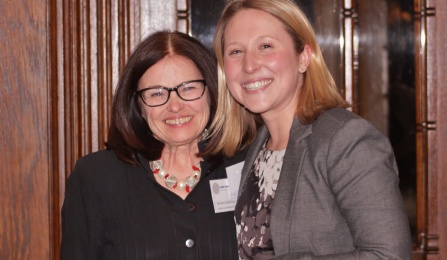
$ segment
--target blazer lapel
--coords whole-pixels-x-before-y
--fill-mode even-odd
[[[296,205],[296,200],[301,199],[296,197],[297,192],[298,182],[302,171],[302,163],[307,152],[306,148],[302,141],[311,134],[312,125],[302,125],[297,118],[295,119],[291,128],[288,143],[284,157],[283,163],[274,200],[272,205],[271,226],[272,237],[274,245],[275,254],[279,255],[289,251],[289,242],[292,218],[297,216],[292,216],[293,209],[293,205]]]

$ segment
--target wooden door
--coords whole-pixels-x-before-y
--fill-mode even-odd
[[[51,79],[49,48],[49,25],[47,4],[43,1],[20,0],[16,1],[0,0],[0,65],[0,144],[0,241],[0,259],[50,259],[51,255],[50,248],[52,237],[52,230],[49,225],[53,221],[51,210],[51,166],[52,162],[51,131],[51,110],[49,106],[52,98],[49,86]]]

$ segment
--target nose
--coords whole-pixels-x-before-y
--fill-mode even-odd
[[[244,56],[244,64],[243,68],[245,72],[249,73],[253,73],[257,71],[260,67],[259,61],[258,57],[255,52],[251,51],[247,51]]]
[[[167,110],[171,112],[177,112],[181,110],[183,108],[184,104],[182,99],[178,96],[177,92],[173,91],[170,94],[169,101],[168,99],[167,106]]]

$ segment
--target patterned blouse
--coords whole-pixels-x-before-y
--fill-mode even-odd
[[[283,161],[285,150],[275,151],[268,150],[264,145],[257,157],[250,172],[250,174],[242,189],[241,195],[235,209],[235,217],[238,243],[239,259],[254,259],[252,260],[268,259],[274,257],[274,251],[270,228],[270,224],[271,206],[274,199],[277,186]]]

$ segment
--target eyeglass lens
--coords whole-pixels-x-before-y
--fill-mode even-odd
[[[202,96],[204,91],[205,85],[203,81],[192,81],[186,82],[181,84],[175,88],[170,88],[170,89],[163,87],[158,87],[145,89],[141,94],[141,96],[146,104],[150,106],[154,106],[161,105],[167,102],[169,98],[171,90],[177,92],[180,98],[186,101],[190,101],[198,99]]]

